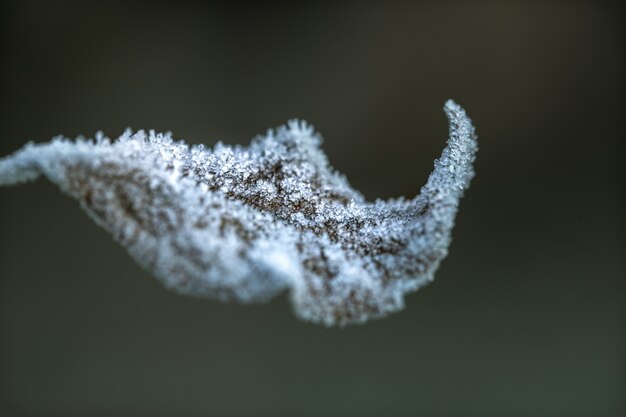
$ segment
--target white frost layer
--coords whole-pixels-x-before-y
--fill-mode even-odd
[[[170,288],[185,294],[244,302],[264,301],[288,289],[297,315],[304,319],[329,325],[361,322],[402,309],[405,295],[431,280],[441,260],[446,256],[460,198],[474,174],[473,163],[477,149],[475,131],[462,108],[450,100],[443,107],[450,123],[450,138],[429,179],[416,198],[368,202],[342,176],[331,168],[320,146],[321,139],[306,123],[294,121],[253,140],[247,148],[217,144],[212,150],[173,141],[171,135],[128,131],[113,142],[99,134],[94,141],[57,138],[46,144],[26,146],[14,154],[0,160],[0,185],[11,185],[33,180],[42,174],[80,202],[87,213],[129,251],[132,257]]]

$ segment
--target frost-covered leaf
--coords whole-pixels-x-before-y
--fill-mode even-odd
[[[369,202],[330,166],[320,146],[321,139],[306,123],[294,121],[253,140],[248,147],[217,145],[211,150],[171,140],[171,135],[128,131],[113,142],[99,134],[95,141],[56,138],[47,144],[29,145],[0,161],[0,185],[10,185],[32,180],[42,174],[80,202],[85,211],[127,249],[131,256],[167,286],[183,294],[244,302],[264,301],[287,290],[299,318],[329,325],[361,322],[402,309],[405,295],[428,283],[447,252],[459,200],[474,174],[472,165],[477,147],[474,130],[464,111],[451,100],[444,107],[450,123],[450,139],[428,180],[416,198]]]

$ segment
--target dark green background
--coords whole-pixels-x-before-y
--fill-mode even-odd
[[[442,104],[452,97],[465,107],[477,126],[480,147],[475,180],[461,206],[451,250],[433,284],[408,297],[404,312],[360,326],[331,330],[295,320],[286,296],[263,305],[245,307],[183,297],[167,292],[68,199],[45,181],[0,191],[0,415],[5,416],[230,416],[249,415],[284,416],[619,416],[626,411],[626,357],[624,177],[625,31],[622,9],[600,2],[516,3],[491,2],[419,3],[399,2],[206,5],[201,3],[72,2],[3,2],[2,17],[0,155],[7,155],[29,140],[44,141],[55,135],[91,135],[100,129],[115,137],[126,127],[170,130],[190,142],[246,144],[251,137],[295,117],[307,119],[323,134],[330,162],[369,198],[416,194],[448,137]]]

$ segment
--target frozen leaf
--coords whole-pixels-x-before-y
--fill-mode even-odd
[[[288,290],[296,313],[302,319],[329,325],[355,323],[401,310],[405,295],[428,283],[447,252],[459,200],[474,174],[472,166],[477,148],[475,132],[463,109],[450,100],[444,108],[450,124],[450,139],[428,180],[417,198],[370,202],[350,186],[346,178],[332,169],[320,146],[321,140],[308,124],[295,121],[252,140],[248,148],[218,144],[211,150],[174,141],[170,134],[127,131],[113,143],[99,133],[94,140],[56,138],[46,144],[29,145],[0,161],[0,185],[10,185],[32,180],[43,175],[79,201],[84,210],[126,248],[133,258],[171,289],[190,295],[243,302],[265,301]]]

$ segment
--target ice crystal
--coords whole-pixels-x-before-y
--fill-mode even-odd
[[[369,202],[350,186],[346,178],[332,169],[320,147],[321,139],[310,126],[297,120],[253,140],[248,147],[217,145],[211,150],[173,140],[170,134],[128,130],[114,143],[99,133],[94,140],[56,138],[46,144],[29,144],[14,154],[0,160],[0,186],[29,181],[43,175],[81,203],[84,210],[126,248],[133,258],[170,288],[185,294],[247,303],[265,301],[287,289],[299,318],[329,325],[361,322],[403,309],[405,295],[429,282],[448,249],[459,201],[474,174],[472,165],[477,147],[473,126],[461,107],[449,100],[444,108],[450,124],[450,139],[428,180],[416,198]]]

